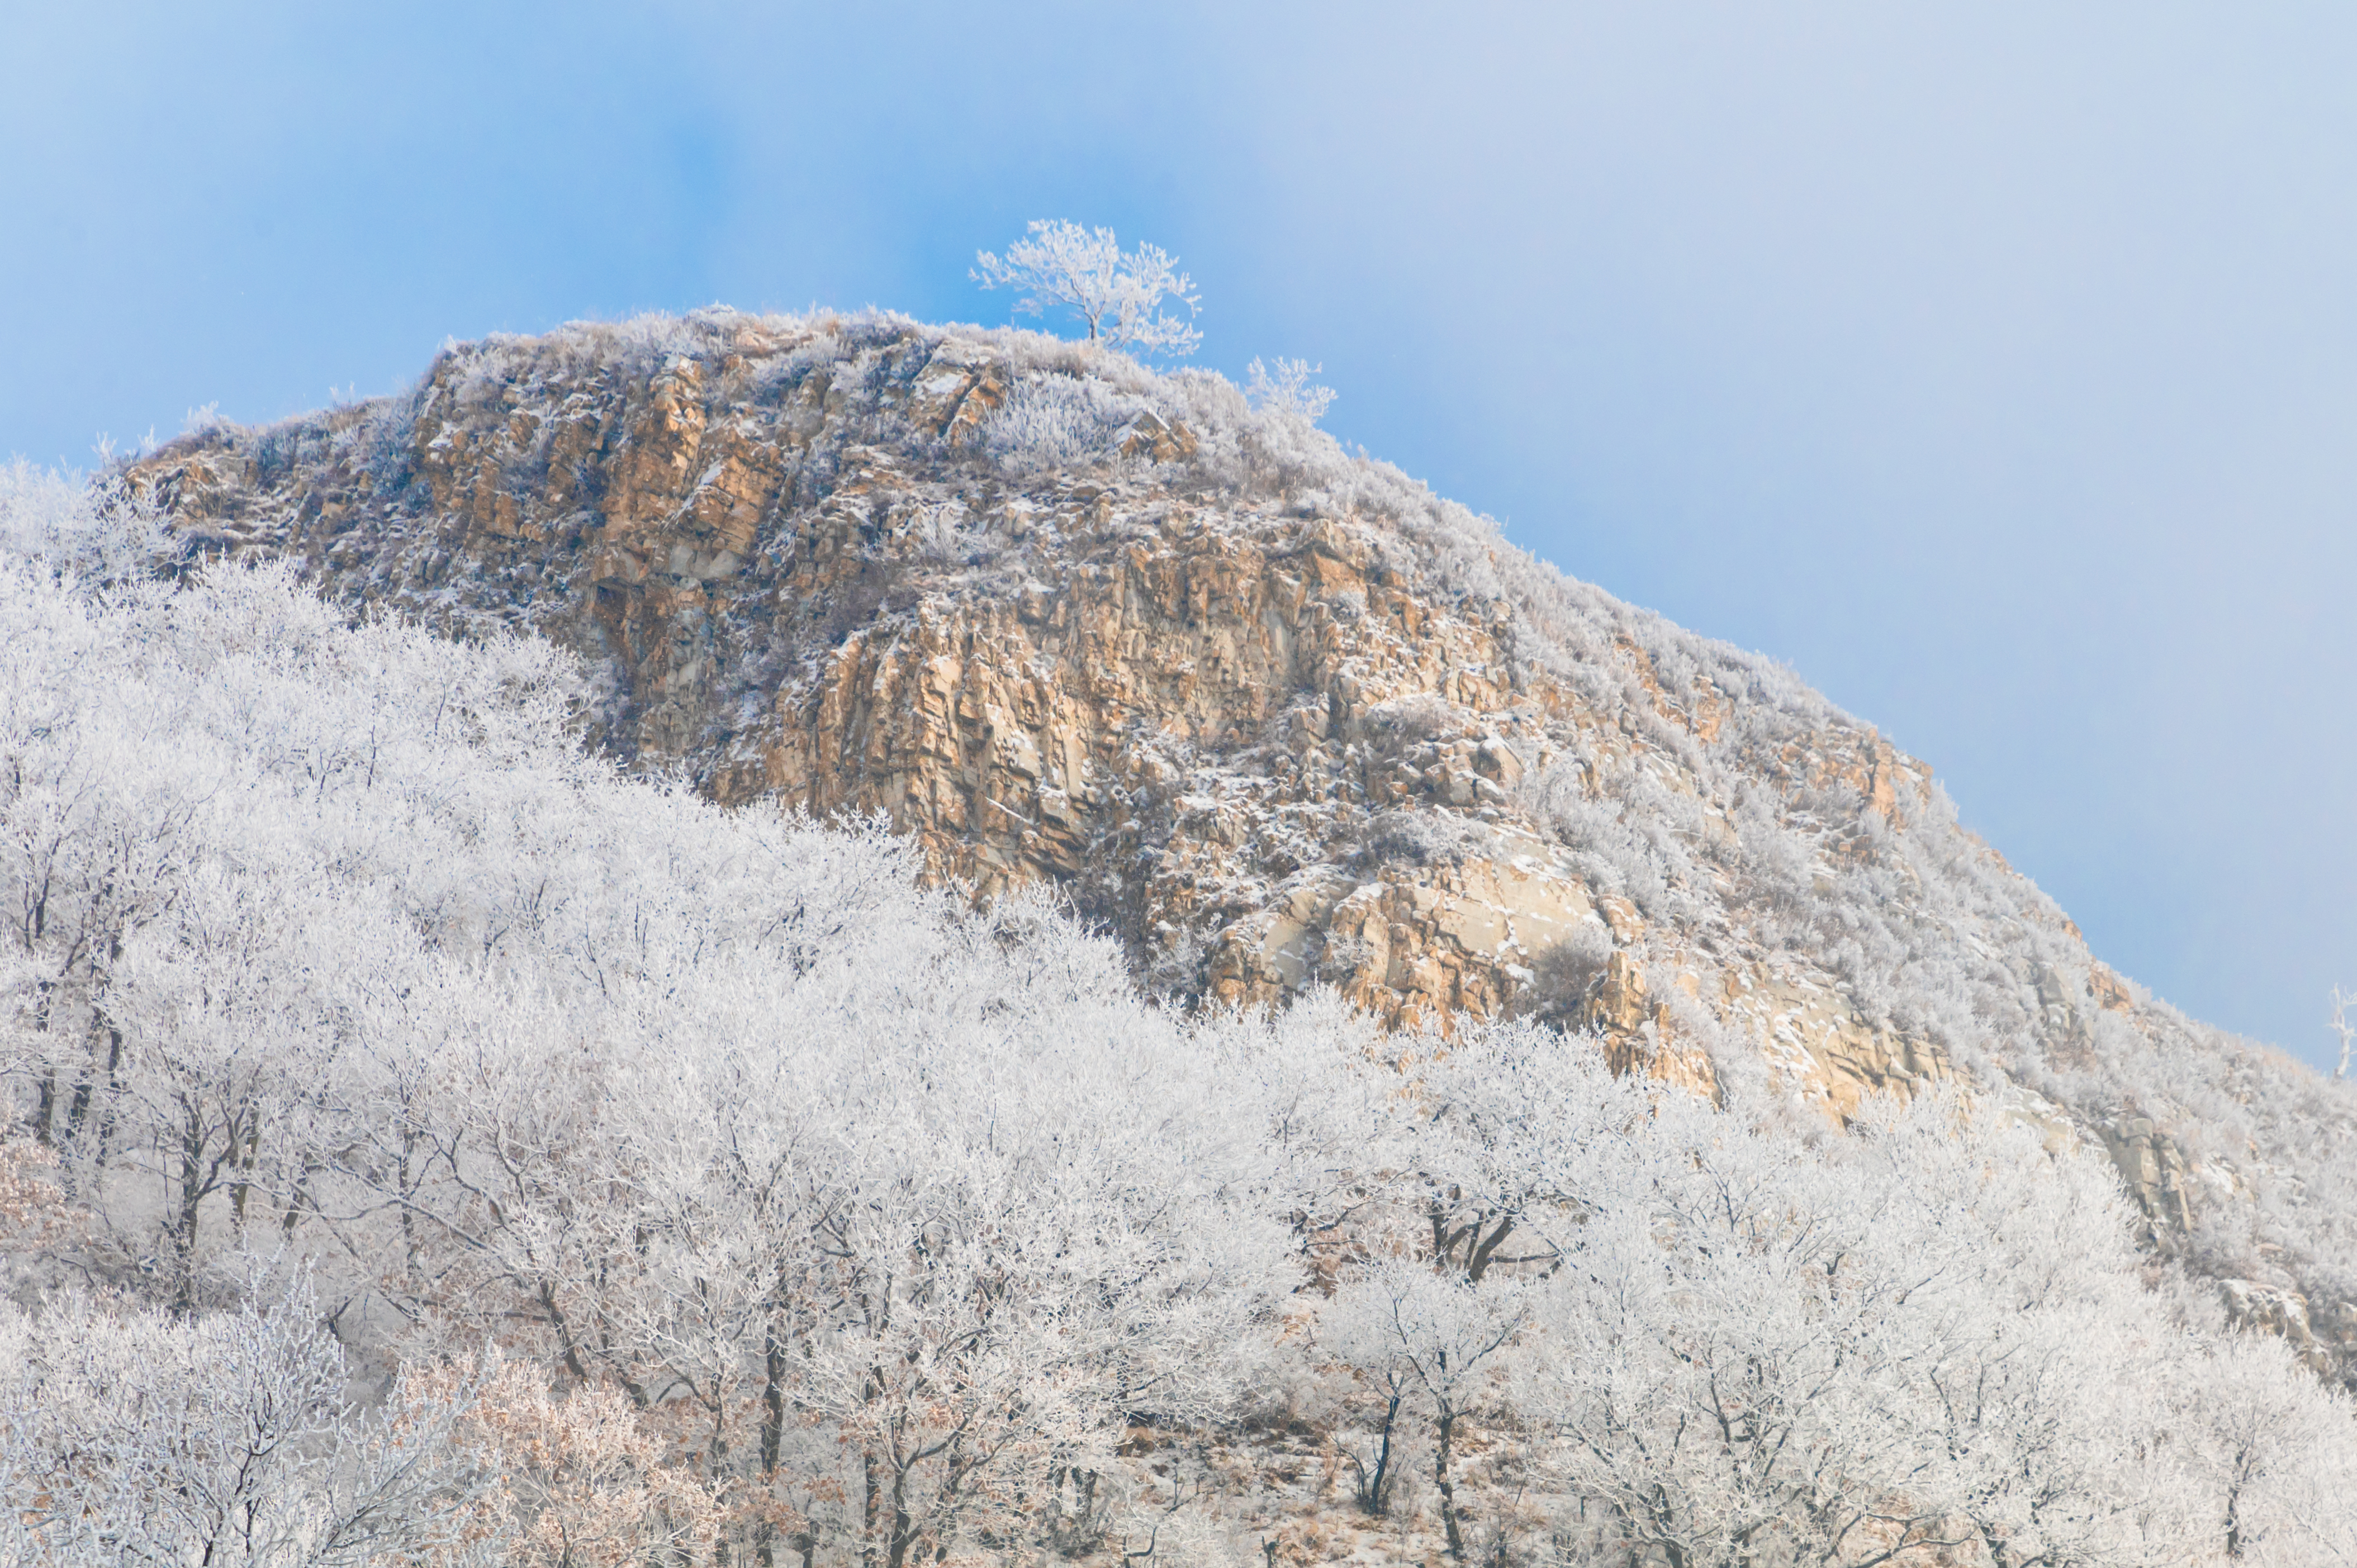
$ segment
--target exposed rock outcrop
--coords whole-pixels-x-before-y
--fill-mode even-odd
[[[2148,1238],[2157,1247],[2172,1245],[2190,1234],[2193,1220],[2187,1165],[2181,1145],[2147,1118],[2135,1118],[2121,1122],[2105,1122],[2098,1129],[2104,1144],[2146,1224]]]
[[[1692,795],[1697,783],[1620,713],[1519,657],[1512,602],[1437,589],[1427,564],[1373,518],[1164,483],[1197,444],[1184,419],[1141,408],[1111,440],[1125,471],[1017,486],[959,467],[1025,372],[983,340],[909,333],[765,384],[761,371],[808,344],[738,320],[716,352],[651,355],[643,369],[514,349],[447,354],[425,379],[395,448],[333,452],[281,470],[268,443],[203,441],[145,464],[139,477],[217,547],[303,553],[338,590],[464,629],[522,623],[567,643],[612,673],[602,739],[623,757],[684,764],[723,802],[774,798],[821,814],[880,812],[922,842],[933,868],[982,892],[1052,879],[1116,924],[1147,972],[1180,992],[1251,1005],[1323,982],[1399,1026],[1534,1008],[1602,1029],[1623,1058],[1708,1089],[1710,1058],[1646,993],[1645,965],[1682,951],[1678,933],[1654,933],[1631,901],[1595,887],[1544,824],[1526,785],[1562,760],[1636,763]],[[1937,1049],[1889,1037],[1845,1007],[1838,984],[1800,955],[1706,966],[1711,1009],[1742,1025],[1796,1084],[1842,1112],[1863,1091],[1941,1074]],[[1868,732],[1788,742],[1777,759],[1817,786],[1848,783],[1866,811],[1891,816],[1899,783],[1924,776]],[[1706,682],[1672,693],[1626,638],[1618,648],[1656,714],[1712,740],[1734,701]]]

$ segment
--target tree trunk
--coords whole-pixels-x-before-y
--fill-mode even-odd
[[[89,1113],[97,1081],[97,1073],[87,1066],[76,1082],[67,1115],[68,1141],[71,1142],[77,1137]],[[111,1040],[105,1056],[107,1077],[112,1079],[118,1067],[122,1040],[120,1032],[110,1027],[105,1032]],[[94,1048],[90,1053],[94,1059],[98,1054]],[[97,1042],[94,1036],[90,1044],[95,1048]],[[95,1037],[98,1027],[94,1023],[92,1032]]]
[[[1450,1475],[1450,1458],[1454,1426],[1458,1418],[1457,1413],[1444,1409],[1437,1421],[1435,1462],[1435,1475],[1448,1556],[1461,1563],[1464,1557],[1463,1541],[1454,1498],[1454,1488]]]
[[[863,1568],[884,1568],[884,1557],[879,1546],[880,1520],[883,1509],[883,1492],[877,1462],[873,1453],[862,1455],[863,1481],[861,1558]]]
[[[249,1108],[244,1127],[241,1131],[233,1122],[230,1133],[233,1152],[233,1164],[238,1175],[231,1187],[231,1205],[236,1233],[242,1239],[245,1230],[249,1198],[258,1161],[260,1111],[258,1105]]]
[[[1469,1256],[1467,1276],[1469,1282],[1477,1284],[1480,1283],[1497,1250],[1512,1229],[1513,1221],[1512,1215],[1502,1216],[1486,1239],[1480,1238],[1477,1223],[1473,1247]]]
[[[906,1468],[896,1468],[891,1491],[891,1512],[892,1518],[888,1568],[906,1568],[908,1553],[915,1536],[912,1520],[907,1509],[907,1492],[908,1474]]]
[[[179,1274],[175,1304],[183,1314],[193,1309],[193,1289],[200,1204],[203,1192],[202,1166],[206,1143],[196,1112],[192,1111],[182,1133],[180,1156],[180,1194],[175,1239],[179,1253]]]
[[[44,1147],[57,1147],[59,1141],[53,1121],[59,1096],[59,1081],[58,1069],[53,1065],[39,1079],[35,1121],[35,1133],[38,1143]],[[46,1037],[49,1032],[53,983],[44,980],[37,987],[38,1001],[32,1016],[32,1029]],[[44,1046],[43,1054],[48,1055],[48,1047]]]
[[[764,1335],[764,1377],[759,1433],[759,1464],[763,1488],[766,1494],[774,1485],[773,1479],[781,1452],[784,1414],[783,1383],[786,1363],[785,1352],[773,1325]],[[757,1552],[761,1568],[776,1568],[773,1546],[774,1527],[766,1521],[759,1528]],[[803,1553],[806,1563],[810,1548],[805,1544]]]
[[[1379,1517],[1385,1513],[1387,1505],[1386,1491],[1391,1480],[1390,1468],[1398,1413],[1402,1403],[1402,1396],[1394,1391],[1388,1399],[1379,1435],[1378,1449],[1374,1466],[1362,1492],[1362,1506],[1369,1514]]]

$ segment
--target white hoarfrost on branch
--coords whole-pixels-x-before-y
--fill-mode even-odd
[[[1294,416],[1313,424],[1322,417],[1339,393],[1329,387],[1312,383],[1309,379],[1323,368],[1297,359],[1276,358],[1271,365],[1255,357],[1247,368],[1246,397],[1255,408]]]
[[[2349,1022],[2348,1012],[2351,1003],[2357,1003],[2357,992],[2346,992],[2336,984],[2330,993],[2330,1026],[2339,1044],[2337,1063],[2332,1076],[2336,1081],[2346,1079],[2351,1064],[2352,1043],[2357,1043],[2357,1026]]]
[[[1112,229],[1090,229],[1064,220],[1035,220],[1028,225],[1029,237],[1011,243],[1005,257],[980,251],[971,275],[986,289],[1004,287],[1023,291],[1017,310],[1040,316],[1051,306],[1065,307],[1083,323],[1089,341],[1146,352],[1182,357],[1194,351],[1202,335],[1190,322],[1200,308],[1200,296],[1190,293],[1191,281],[1159,247],[1143,242],[1124,252]],[[1166,295],[1187,308],[1187,319],[1160,310]]]

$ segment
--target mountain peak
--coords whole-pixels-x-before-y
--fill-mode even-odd
[[[1190,1005],[1277,1004],[1323,986],[1402,1029],[1520,1013],[1600,1032],[1612,1062],[1711,1094],[1784,1097],[1846,1119],[1867,1095],[1950,1080],[2055,1138],[2100,1143],[2128,1182],[2153,1245],[2202,1261],[2257,1317],[2297,1297],[2303,1348],[2321,1359],[2357,1346],[2340,1202],[2292,1215],[2254,1197],[2308,1167],[2311,1129],[2350,1122],[2340,1095],[2288,1058],[2190,1021],[2097,963],[2061,909],[1961,826],[1932,771],[1768,660],[1690,633],[1535,561],[1465,509],[1205,371],[1153,372],[1121,356],[1027,333],[927,326],[894,316],[761,317],[716,311],[449,347],[412,392],[253,431],[220,425],[185,436],[129,470],[209,552],[297,559],[328,596],[470,637],[539,632],[583,660],[593,741],[630,767],[678,772],[716,801],[883,818],[920,844],[930,874],[987,895],[1049,883],[1119,938],[1144,983]]]

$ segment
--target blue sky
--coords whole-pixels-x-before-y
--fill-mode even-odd
[[[965,269],[1040,216],[1102,223],[1177,252],[1205,296],[1203,361],[1235,375],[1253,355],[1305,356],[1341,394],[1328,426],[1504,522],[1512,540],[1625,597],[1782,660],[1939,769],[1972,824],[2074,913],[2098,953],[2197,1015],[2321,1058],[2327,987],[2357,981],[2357,10],[2341,6],[2139,5],[294,5],[92,4],[0,13],[0,452],[85,465],[95,435],[174,435],[195,406],[262,421],[413,379],[442,340],[658,308],[884,305],[931,318],[1006,319]]]

